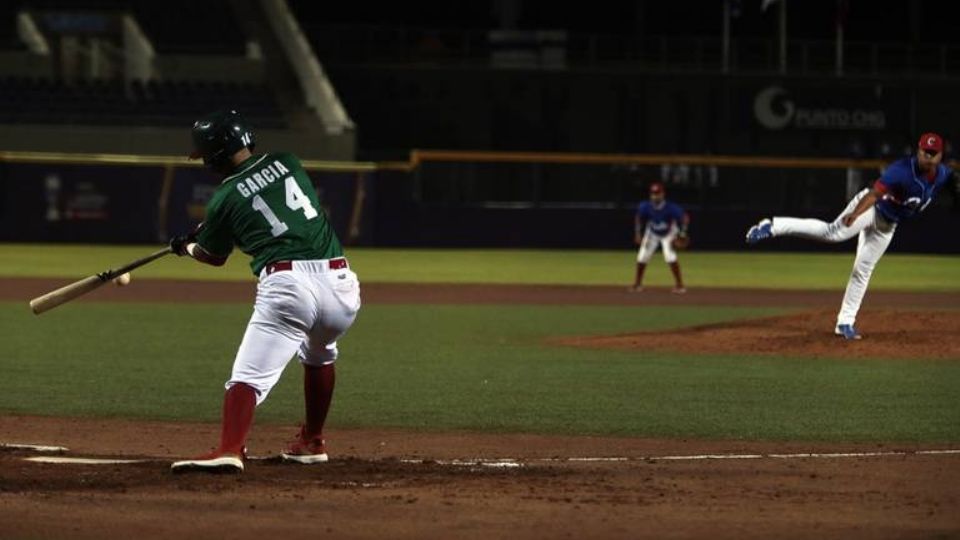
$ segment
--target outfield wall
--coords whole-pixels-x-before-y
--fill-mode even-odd
[[[371,227],[375,245],[397,247],[461,247],[632,248],[634,209],[630,203],[597,207],[569,205],[539,206],[519,204],[437,204],[414,199],[416,178],[396,173],[380,172],[374,184]],[[679,199],[691,216],[692,250],[743,250],[745,231],[759,219],[785,210],[779,200],[756,200],[737,206],[720,206],[696,202],[688,204]],[[949,193],[942,201],[899,229],[889,249],[893,252],[960,254],[960,237],[953,231],[960,231],[960,210]],[[800,204],[793,206],[799,216],[832,220],[847,203],[841,190],[814,202],[810,207]],[[765,245],[760,249],[782,251],[852,251],[855,243],[823,244],[795,239],[782,239]]]
[[[634,206],[652,180],[665,180],[669,198],[682,204],[690,214],[694,250],[729,250],[742,248],[745,229],[767,215],[792,215],[832,219],[844,206],[850,192],[869,183],[875,173],[861,175],[859,183],[844,182],[845,171],[834,163],[802,163],[794,168],[784,168],[784,163],[728,165],[717,155],[717,175],[662,176],[663,166],[657,160],[698,162],[698,156],[632,156],[632,165],[581,155],[574,165],[559,163],[572,156],[466,156],[474,161],[443,162],[442,155],[419,157],[416,153],[409,164],[306,162],[321,201],[340,237],[349,245],[412,247],[632,248]],[[85,157],[86,162],[0,160],[0,242],[156,243],[190,229],[203,219],[204,208],[219,180],[200,167],[169,164],[161,158],[115,157],[101,164],[102,157]],[[924,214],[899,229],[890,251],[960,254],[960,198],[951,186]],[[784,240],[762,246],[774,250],[851,250],[851,246]],[[877,164],[856,163],[868,172]]]

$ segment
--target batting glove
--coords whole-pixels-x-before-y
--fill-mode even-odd
[[[172,252],[179,256],[184,256],[188,254],[187,249],[187,245],[191,243],[194,240],[192,235],[179,235],[172,238],[169,243]]]

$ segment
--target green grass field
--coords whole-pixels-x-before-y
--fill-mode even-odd
[[[336,427],[385,426],[415,429],[788,440],[960,442],[960,362],[707,356],[577,349],[544,345],[549,336],[623,333],[640,329],[667,328],[775,314],[784,310],[730,307],[489,306],[367,305],[341,346],[337,393],[330,423]],[[0,371],[0,410],[6,413],[217,421],[223,385],[252,306],[248,304],[149,304],[74,303],[35,318],[22,302],[0,302]],[[632,254],[603,252],[350,251],[351,261],[364,281],[576,283],[618,284]],[[691,285],[842,288],[850,260],[841,256],[690,254],[685,259]],[[50,276],[78,277],[142,255],[151,248],[35,247],[6,245],[0,249],[0,275],[24,275],[32,264],[51,264]],[[889,287],[897,281],[894,273],[923,269],[921,289],[956,290],[957,258],[891,257],[881,261]],[[294,424],[301,418],[300,372],[294,361],[258,414],[258,422]],[[223,271],[170,258],[143,271],[143,277],[250,279],[239,260]],[[825,269],[815,283],[807,283],[810,266]],[[736,268],[751,268],[750,275],[736,279]],[[699,281],[708,268],[716,281]]]
[[[348,250],[348,258],[364,282],[499,283],[601,285],[622,285],[632,281],[635,251],[514,250],[409,250],[354,248]],[[699,287],[743,287],[805,289],[844,289],[853,261],[852,248],[850,253],[829,254],[741,252],[729,253],[692,251],[682,255],[681,261],[688,284]],[[0,276],[78,278],[121,265],[155,251],[159,246],[67,246],[0,244]],[[871,285],[872,290],[960,290],[960,257],[889,254],[883,258],[874,273]],[[213,268],[170,256],[136,271],[135,278],[173,278],[207,280],[253,280],[246,255],[239,254],[232,257],[224,268]],[[669,272],[658,255],[650,265],[648,284],[665,285],[670,283]]]

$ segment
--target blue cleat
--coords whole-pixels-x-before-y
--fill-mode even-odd
[[[761,241],[772,237],[772,221],[769,219],[763,219],[757,224],[751,227],[746,234],[746,243],[751,245]]]
[[[849,324],[839,324],[835,329],[835,334],[841,336],[847,340],[858,340],[862,339],[862,335],[858,334],[853,325]]]

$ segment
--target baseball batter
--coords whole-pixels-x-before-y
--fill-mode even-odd
[[[815,219],[801,219],[789,217],[775,217],[763,220],[749,229],[745,241],[750,245],[775,236],[793,236],[828,242],[842,242],[859,235],[856,257],[836,322],[835,333],[850,341],[862,338],[855,328],[856,317],[867,289],[870,278],[877,263],[887,248],[899,223],[924,211],[953,174],[950,168],[942,164],[943,140],[937,133],[925,133],[920,137],[916,156],[899,159],[888,166],[871,188],[867,188],[857,193],[835,220],[829,223]]]
[[[244,467],[245,441],[253,421],[255,407],[264,401],[294,353],[298,356],[304,372],[305,421],[297,437],[282,454],[285,459],[307,464],[328,461],[322,432],[334,391],[337,341],[353,323],[361,304],[358,277],[350,269],[339,241],[321,209],[311,181],[296,157],[287,153],[253,154],[254,134],[237,111],[220,111],[197,121],[193,127],[194,158],[202,158],[206,166],[225,177],[207,205],[204,223],[196,232],[171,239],[173,252],[216,266],[224,264],[234,247],[252,256],[251,271],[259,278],[254,310],[236,356],[224,398],[220,442],[215,451],[199,458],[172,463],[173,471],[242,471]]]
[[[674,244],[675,239],[688,239],[689,215],[678,205],[666,200],[664,185],[656,181],[649,187],[649,200],[639,203],[635,214],[634,241],[639,247],[634,284],[629,290],[640,293],[643,289],[642,282],[646,266],[658,248],[662,248],[664,259],[671,269],[675,282],[672,292],[681,294],[686,292]]]

